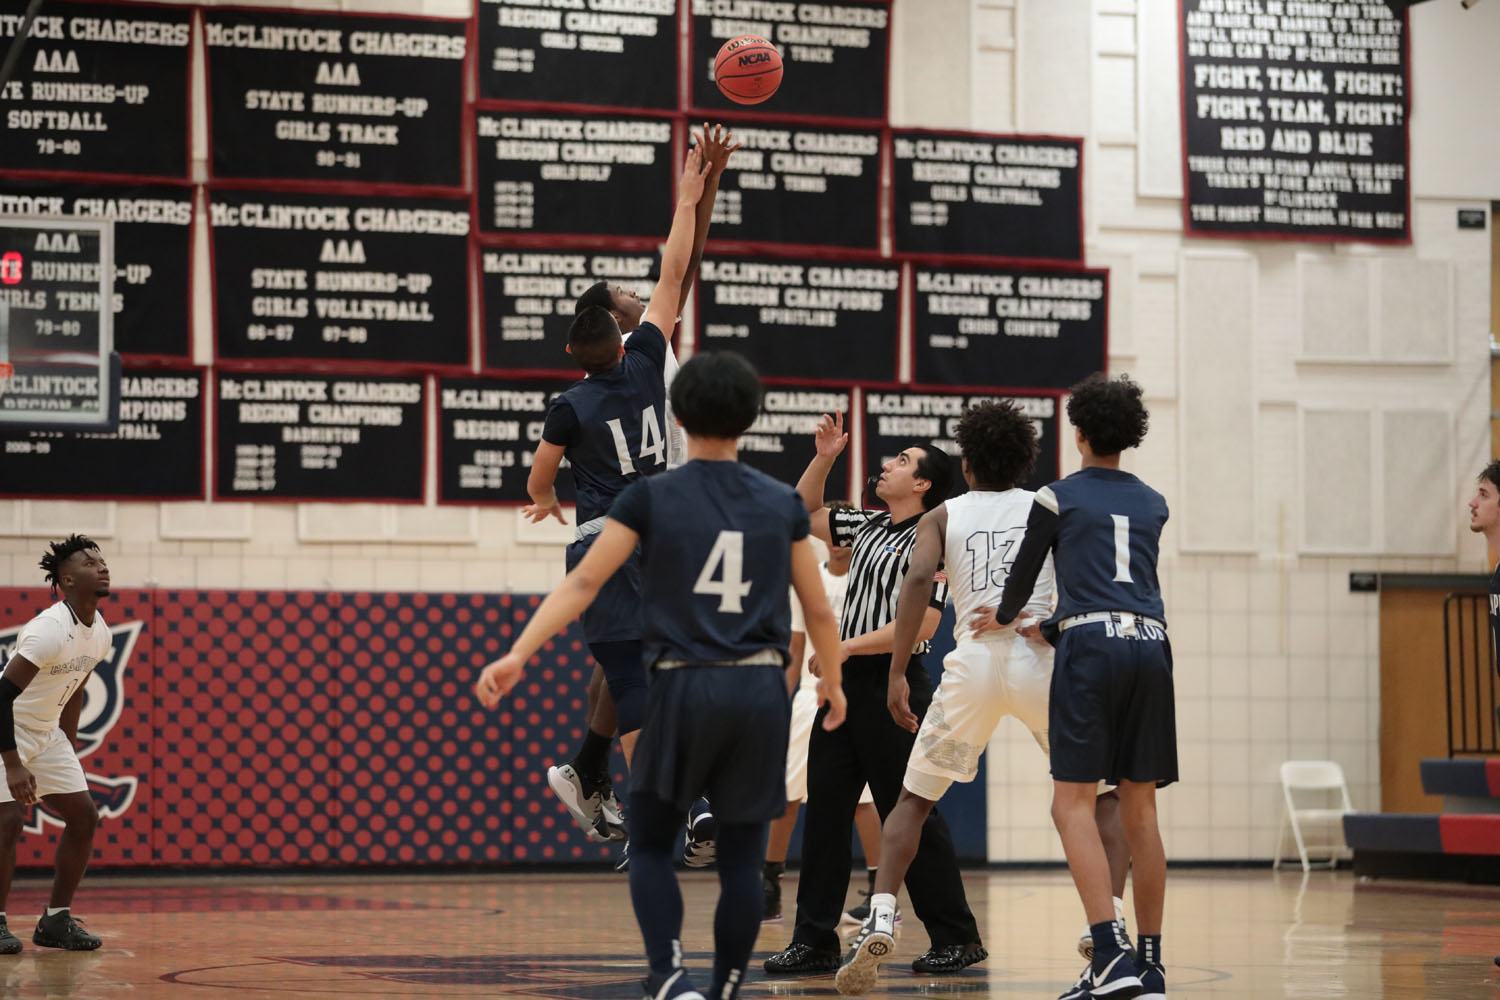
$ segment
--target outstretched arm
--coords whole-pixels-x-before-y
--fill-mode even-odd
[[[676,313],[681,315],[697,278],[711,222],[712,213],[720,178],[732,153],[740,147],[733,140],[733,132],[720,125],[710,126],[705,122],[702,136],[705,173],[703,192],[697,204],[691,254],[687,270],[683,278]]]
[[[824,492],[828,475],[834,463],[847,444],[849,435],[844,431],[842,410],[831,416],[823,414],[815,432],[815,456],[797,483],[796,488],[810,516],[812,534],[827,544],[833,545],[828,509],[824,505]]]
[[[702,172],[702,150],[696,147],[689,151],[678,187],[678,197],[671,228],[663,251],[660,276],[642,321],[642,325],[649,323],[664,331],[671,329],[679,310],[679,300],[691,253],[698,203],[703,193],[705,179]]]

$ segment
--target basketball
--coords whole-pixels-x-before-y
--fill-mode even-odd
[[[766,39],[755,35],[744,35],[726,41],[715,57],[713,72],[715,82],[721,92],[733,102],[744,105],[758,104],[772,96],[779,87],[783,73],[782,57],[774,45]]]

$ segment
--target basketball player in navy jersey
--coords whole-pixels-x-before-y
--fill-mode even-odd
[[[1091,963],[1062,999],[1165,997],[1161,930],[1166,871],[1155,805],[1156,788],[1178,780],[1172,664],[1157,573],[1160,535],[1169,515],[1164,497],[1119,467],[1121,451],[1140,445],[1147,431],[1148,415],[1139,386],[1124,376],[1112,380],[1097,374],[1074,386],[1066,408],[1083,461],[1080,471],[1037,492],[995,619],[1000,626],[1013,622],[1027,602],[1049,553],[1054,555],[1058,605],[1041,629],[1057,650],[1048,708],[1054,795],[1052,813],[1095,940]],[[1112,907],[1109,865],[1095,820],[1095,792],[1100,781],[1119,785],[1121,817],[1132,860],[1138,944],[1134,961]]]
[[[713,1000],[733,1000],[739,990],[761,921],[760,877],[769,821],[784,811],[789,702],[785,681],[790,635],[789,582],[802,603],[808,636],[824,664],[818,693],[829,702],[823,727],[835,728],[844,718],[838,635],[810,543],[808,515],[794,490],[737,461],[737,441],[760,413],[761,385],[749,363],[729,351],[697,355],[681,368],[672,388],[673,408],[686,433],[689,462],[679,469],[636,481],[618,498],[589,553],[539,608],[507,655],[484,669],[475,690],[489,708],[518,683],[526,660],[593,600],[607,580],[641,547],[645,660],[653,672],[649,708],[631,776],[632,855],[631,892],[650,968],[644,994],[653,1000],[703,1000],[680,964],[683,903],[673,867],[675,841],[690,803],[705,793],[713,800],[718,820],[718,866],[721,894],[715,918],[715,960],[710,993]]]
[[[631,654],[627,645],[640,634],[638,624],[633,628],[592,622],[599,629],[591,631],[589,616],[584,627],[591,646],[600,645],[605,660],[598,656],[589,685],[586,713],[588,724],[583,744],[571,761],[548,768],[548,784],[591,840],[626,839],[625,822],[609,776],[609,750],[617,731],[627,737],[635,729],[619,729],[615,703],[605,678],[604,663],[610,661],[618,678],[621,669],[616,662]],[[683,274],[671,324],[659,327],[663,332],[673,330],[695,282],[711,220],[719,180],[731,154],[738,148],[731,131],[705,123],[702,135],[693,137],[699,142],[704,161],[703,188],[695,209],[691,254]],[[600,307],[614,319],[626,344],[642,323],[647,307],[634,292],[602,280],[589,287],[576,301],[575,316]],[[522,511],[534,523],[551,516],[566,524],[554,490],[558,462],[536,461],[528,480],[528,492],[535,502]],[[660,374],[663,381],[663,424],[666,447],[666,464],[640,470],[645,474],[680,465],[684,461],[681,429],[674,421],[666,394],[678,367],[669,337]],[[689,863],[710,863],[712,850],[702,843],[689,845]],[[586,538],[575,542],[567,561],[570,569],[586,549]],[[634,709],[627,705],[627,722],[639,729]]]
[[[51,544],[40,563],[55,596],[59,588],[64,598],[41,612],[20,630],[14,653],[0,678],[0,753],[4,775],[0,785],[0,954],[20,953],[23,944],[7,927],[4,910],[14,869],[16,845],[23,824],[23,809],[42,800],[65,821],[59,844],[51,899],[32,936],[35,945],[72,950],[95,950],[103,943],[70,914],[71,901],[91,856],[98,813],[74,747],[88,676],[111,649],[111,633],[96,605],[109,594],[110,574],[97,545],[87,537],[75,535]]]

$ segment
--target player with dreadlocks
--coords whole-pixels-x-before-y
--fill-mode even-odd
[[[13,874],[24,809],[42,799],[65,822],[58,848],[52,897],[32,936],[35,945],[72,950],[97,950],[102,939],[88,932],[70,912],[71,900],[89,861],[98,814],[74,746],[88,675],[111,650],[111,634],[96,604],[109,594],[109,571],[96,543],[85,536],[74,535],[53,544],[39,562],[55,597],[60,589],[63,598],[37,615],[20,630],[15,651],[0,678],[0,759],[3,763],[3,779],[0,783],[0,954],[18,954],[23,944],[7,927],[4,909]]]

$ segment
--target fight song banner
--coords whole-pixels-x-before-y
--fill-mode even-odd
[[[719,49],[730,39],[750,33],[773,41],[782,56],[785,76],[773,100],[776,114],[884,121],[887,108],[887,82],[890,35],[890,0],[846,0],[842,2],[796,3],[777,0],[692,0],[692,107],[715,113],[746,109],[723,96],[714,83],[714,62]]]
[[[900,269],[899,265],[756,257],[704,259],[701,265],[697,302],[698,350],[730,349],[747,356],[763,377],[813,380],[895,382],[900,320]]]
[[[987,399],[1008,399],[1014,401],[1031,420],[1038,436],[1040,449],[1033,475],[1021,486],[1032,491],[1057,479],[1059,466],[1059,401],[1055,395],[1019,394],[1012,395],[898,391],[869,391],[864,394],[864,456],[869,475],[878,474],[881,465],[909,446],[937,447],[956,457],[960,453],[953,434],[957,421],[966,407]],[[967,491],[967,486],[961,476],[956,476],[952,491],[953,496]]]
[[[894,175],[894,247],[898,253],[1035,259],[1073,263],[1082,261],[1082,139],[897,129],[893,131]]]
[[[677,0],[629,0],[623,3],[538,4],[535,0],[481,0],[477,3],[479,95],[481,99],[562,104],[576,104],[673,111],[678,107],[678,69]]]
[[[526,486],[536,448],[542,436],[549,401],[573,384],[567,380],[442,378],[438,380],[439,448],[439,503],[531,503]],[[565,465],[558,471],[555,486],[562,503],[573,503],[574,491],[570,468]]]
[[[1405,13],[1397,17],[1385,3],[1294,3],[1281,1],[1181,0],[1182,24],[1185,227],[1190,235],[1410,242],[1408,125],[1409,101]]]
[[[468,202],[461,199],[412,199],[220,190],[212,194],[210,206],[216,311],[217,354],[220,359],[316,359],[392,364],[466,365],[469,360],[467,266]]]
[[[479,252],[483,294],[483,368],[511,371],[555,371],[583,373],[567,350],[567,334],[575,315],[578,296],[601,279],[647,300],[654,291],[659,260],[654,253],[539,249],[535,248],[482,248]]]
[[[192,11],[145,5],[48,4],[35,20],[19,58],[14,77],[0,87],[0,168],[42,170],[187,179],[189,168],[189,119],[188,82]],[[0,17],[0,46],[7,50],[21,29],[25,4],[9,4]]]
[[[821,415],[842,411],[847,422],[850,418],[851,392],[847,389],[805,389],[786,387],[767,387],[763,397],[761,414],[752,426],[739,440],[739,460],[788,485],[795,485],[815,455],[814,436]],[[825,495],[829,500],[851,498],[847,455],[849,448],[837,458],[828,478]]]
[[[742,147],[731,157],[721,179],[712,217],[711,240],[796,246],[830,246],[874,250],[879,249],[880,135],[878,131],[738,122],[730,122],[734,138]]]
[[[463,71],[466,47],[465,22],[325,14],[210,10],[204,14],[212,152],[211,165],[214,178],[357,182],[458,188],[463,185],[462,150]]]
[[[370,376],[286,374],[234,374],[217,372],[215,438],[215,499],[346,500],[422,501],[423,494],[425,393],[423,379]]]
[[[673,126],[670,120],[634,117],[481,112],[476,115],[477,197],[480,230],[487,233],[535,233],[664,238],[670,226],[676,179],[682,171],[673,154]]]
[[[204,375],[203,370],[125,369],[121,380],[118,429],[113,433],[13,430],[0,425],[0,495],[121,500],[204,500]]]
[[[191,242],[194,213],[192,188],[167,186],[110,186],[34,181],[6,180],[0,193],[0,221],[7,217],[38,217],[62,219],[107,219],[114,222],[114,348],[122,354],[189,359],[191,352],[189,324]]]
[[[1071,272],[1012,270],[946,269],[914,266],[913,275],[914,382],[929,385],[990,385],[1023,388],[1065,389],[1106,366],[1108,271],[1098,270]]]

